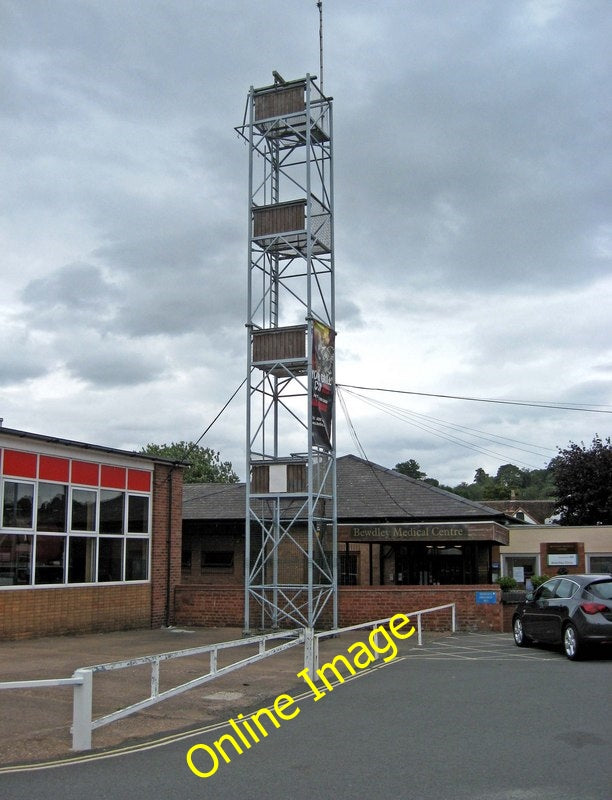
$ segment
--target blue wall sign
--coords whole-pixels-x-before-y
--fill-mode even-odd
[[[495,591],[476,591],[475,594],[476,604],[496,604],[497,600],[497,596]]]

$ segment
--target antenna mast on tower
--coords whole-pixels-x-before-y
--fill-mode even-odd
[[[322,93],[324,92],[323,71],[323,19],[322,0],[317,0],[316,4],[319,12],[319,62],[320,66],[319,71],[319,84]]]

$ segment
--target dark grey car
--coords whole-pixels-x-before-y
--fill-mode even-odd
[[[519,647],[527,646],[534,642],[553,644],[561,644],[567,657],[573,660],[581,658],[589,647],[598,644],[612,644],[612,574],[581,574],[556,577],[543,583],[536,591],[527,594],[525,600],[517,609],[513,617],[513,633],[515,642]]]

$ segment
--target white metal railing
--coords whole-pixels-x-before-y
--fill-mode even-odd
[[[319,643],[321,639],[364,628],[373,629],[390,621],[396,614],[382,619],[358,624],[341,628],[315,633],[310,629],[305,629],[305,657],[304,664],[313,674],[319,667]],[[411,621],[416,615],[417,627],[417,645],[422,646],[422,615],[449,609],[451,610],[451,632],[456,633],[456,603],[451,603],[439,606],[407,613],[406,615]],[[379,657],[379,653],[375,653],[375,658]]]
[[[71,678],[0,682],[0,689],[13,689],[73,686],[72,749],[78,751],[91,749],[93,730],[196,687],[217,677],[304,643],[304,665],[314,674],[319,667],[319,643],[321,639],[365,628],[374,629],[389,622],[396,614],[382,619],[315,633],[312,628],[289,630],[169,652],[91,666],[77,669]],[[151,664],[150,697],[96,719],[92,716],[93,698],[93,674]],[[160,667],[161,662],[184,657],[201,655],[209,653],[209,671],[199,677],[164,691],[159,690]],[[447,609],[451,609],[451,631],[456,632],[456,605],[452,603],[405,614],[411,621],[416,617],[418,645],[422,645],[422,615]],[[252,645],[259,647],[257,653],[222,667],[218,666],[218,651]],[[288,640],[267,650],[267,643],[279,639]]]
[[[91,666],[77,669],[74,674],[74,678],[82,679],[86,690],[78,697],[79,709],[74,709],[72,734],[73,738],[72,750],[91,750],[91,738],[93,730],[125,717],[159,702],[201,685],[215,678],[291,648],[304,641],[304,630],[287,630],[273,633],[175,651]],[[149,697],[96,719],[92,718],[93,674],[143,665],[151,664],[150,691]],[[191,656],[203,655],[209,653],[209,669],[207,673],[180,685],[164,691],[159,691],[160,662]],[[218,651],[257,644],[259,652],[223,667],[218,666]],[[289,639],[281,644],[266,650],[266,645],[270,640]]]
[[[90,708],[92,695],[91,686],[91,676],[81,675],[77,674],[78,670],[71,678],[43,679],[24,681],[16,681],[0,682],[0,690],[7,689],[30,689],[69,686],[73,686],[73,730],[80,729],[82,725],[81,716],[89,701]]]

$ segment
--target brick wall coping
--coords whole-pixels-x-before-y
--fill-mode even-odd
[[[453,592],[462,593],[476,591],[495,591],[501,594],[500,587],[496,584],[476,584],[462,585],[451,584],[447,585],[399,585],[365,586],[361,585],[355,586],[339,586],[339,594],[373,592],[420,592],[431,593],[442,592],[446,593]],[[213,589],[220,592],[227,592],[244,591],[244,586],[239,584],[193,583],[177,584],[176,589],[195,591],[202,589]]]

